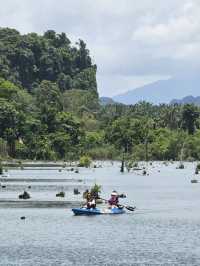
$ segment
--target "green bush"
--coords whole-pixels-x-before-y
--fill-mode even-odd
[[[91,188],[91,192],[101,193],[101,185],[99,185],[95,183],[95,185]]]
[[[196,170],[200,170],[200,163],[198,163],[196,168],[198,169]]]
[[[22,144],[18,142],[16,144],[15,154],[16,158],[23,159],[29,158],[28,157],[29,153],[28,151],[28,147],[24,144]]]
[[[79,161],[79,165],[77,166],[84,167],[90,167],[92,161],[90,157],[85,155],[81,157]]]
[[[103,145],[100,147],[96,147],[89,150],[88,151],[88,155],[94,160],[118,160],[120,158],[119,153],[113,145]]]
[[[97,199],[99,198],[99,194],[101,193],[101,185],[99,185],[95,183],[96,184],[92,187],[91,188],[90,192],[93,197]]]

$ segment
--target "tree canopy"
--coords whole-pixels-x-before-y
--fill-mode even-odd
[[[0,28],[0,156],[9,156],[13,158],[50,160],[63,159],[78,159],[83,156],[100,159],[119,159],[123,156],[132,157],[136,160],[164,160],[195,159],[200,160],[200,108],[191,104],[185,105],[171,105],[165,104],[155,105],[145,102],[140,102],[134,105],[113,104],[101,106],[99,102],[96,79],[96,66],[92,61],[88,48],[83,40],[80,40],[73,46],[65,33],[57,33],[52,30],[46,31],[42,36],[35,33],[22,35],[14,29]]]

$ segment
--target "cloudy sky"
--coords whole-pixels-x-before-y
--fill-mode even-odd
[[[154,81],[160,79],[166,79],[170,77],[184,75],[192,73],[199,68],[200,60],[200,0],[86,0],[7,0],[1,3],[0,16],[0,27],[12,27],[17,29],[23,33],[34,32],[42,33],[48,29],[53,29],[58,32],[65,32],[74,42],[80,38],[86,41],[92,57],[98,68],[98,89],[101,96],[112,96],[120,93]]]

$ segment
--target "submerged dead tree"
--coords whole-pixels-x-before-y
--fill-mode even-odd
[[[122,158],[120,172],[123,173],[124,172],[125,164],[125,162],[124,153]]]

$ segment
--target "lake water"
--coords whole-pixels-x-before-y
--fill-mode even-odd
[[[80,169],[79,175],[64,170],[60,173],[56,170],[13,170],[8,172],[9,178],[56,178],[60,179],[66,177],[85,180],[79,185],[81,189],[96,182],[102,185],[102,197],[108,198],[110,193],[114,189],[121,193],[127,193],[127,198],[120,201],[138,207],[134,213],[128,212],[123,215],[112,216],[108,215],[85,217],[74,216],[70,209],[59,209],[51,208],[47,209],[31,208],[23,209],[15,208],[0,208],[0,265],[112,265],[200,265],[200,183],[191,185],[190,181],[194,176],[195,164],[187,163],[184,170],[176,169],[177,163],[166,166],[161,163],[155,163],[149,167],[149,176],[142,176],[140,172],[120,173],[118,164],[104,163],[104,167],[96,169]],[[79,183],[60,184],[45,188],[44,184],[33,183],[31,194],[34,199],[55,198],[54,192],[64,186],[68,198],[72,196],[72,187]],[[14,198],[26,187],[26,183],[22,182],[21,186],[15,182],[10,184],[6,191],[1,189],[0,198]],[[20,216],[26,216],[26,220],[20,220]]]

